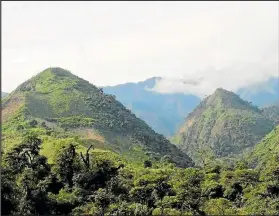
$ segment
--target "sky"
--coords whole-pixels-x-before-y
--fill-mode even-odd
[[[269,78],[278,76],[278,19],[279,3],[275,1],[271,2],[189,2],[84,2],[80,1],[70,2],[7,2],[2,2],[2,91],[11,92],[20,84],[48,67],[60,67],[69,70],[76,75],[98,86],[114,85],[127,82],[138,82],[154,76],[165,77],[156,83],[153,90],[164,93],[175,92],[193,93],[200,96],[212,93],[218,87],[233,90],[260,82]],[[184,85],[181,80],[187,81],[192,80],[196,81],[197,85]]]

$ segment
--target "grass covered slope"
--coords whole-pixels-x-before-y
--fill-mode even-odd
[[[179,166],[187,167],[193,165],[192,160],[164,137],[154,132],[145,122],[138,118],[115,99],[113,95],[104,94],[102,90],[67,71],[60,68],[48,68],[31,79],[21,85],[6,98],[4,100],[2,105],[3,109],[3,122],[4,134],[10,134],[14,130],[18,131],[26,127],[27,123],[34,120],[55,131],[59,130],[63,130],[89,140],[96,142],[105,149],[109,149],[128,156],[133,157],[159,159],[168,154]]]
[[[250,149],[264,137],[269,132],[273,129],[275,122],[266,116],[262,110],[243,100],[237,95],[232,92],[219,88],[210,96],[203,100],[197,108],[193,112],[188,115],[184,124],[173,140],[180,148],[196,161],[198,160],[204,150],[208,154],[212,154],[218,157],[224,157],[237,154],[240,154]]]

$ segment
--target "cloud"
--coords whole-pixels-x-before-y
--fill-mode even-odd
[[[199,96],[221,84],[233,88],[243,83],[254,82],[254,77],[271,76],[270,72],[266,72],[265,68],[278,63],[278,2],[33,2],[24,3],[4,2],[2,6],[2,68],[3,88],[6,92],[12,90],[23,81],[49,66],[58,66],[68,69],[77,75],[97,85],[103,86],[129,82],[137,82],[154,76],[171,77],[182,77],[195,79],[199,76],[203,78],[201,86],[202,90],[197,90]],[[15,65],[14,60],[28,57],[28,62]],[[244,69],[239,68],[239,64],[246,65],[249,75],[243,75]],[[262,70],[254,69],[254,61]],[[237,78],[231,78],[228,71]],[[168,87],[173,90],[179,87]],[[20,76],[18,80],[12,78]]]
[[[220,87],[234,92],[244,87],[251,88],[251,92],[256,92],[264,88],[268,91],[268,86],[262,86],[270,77],[278,77],[278,64],[274,63],[274,64],[265,65],[257,63],[241,63],[239,62],[227,67],[220,69],[210,68],[206,70],[199,71],[195,73],[190,75],[186,75],[181,78],[176,78],[166,77],[162,79],[158,80],[153,88],[149,90],[161,93],[177,93],[192,94],[198,96],[202,98],[213,93],[216,89]]]

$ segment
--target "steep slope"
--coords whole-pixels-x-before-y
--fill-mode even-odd
[[[173,140],[180,148],[196,161],[198,161],[201,154],[209,154],[211,153],[218,157],[224,157],[242,153],[250,149],[258,142],[269,132],[273,129],[275,122],[264,115],[264,112],[251,104],[243,100],[238,96],[232,92],[219,88],[210,96],[203,100],[197,108],[193,112],[188,115],[185,122]]]
[[[142,119],[158,133],[162,134],[166,136],[170,136],[174,135],[175,131],[180,127],[184,120],[185,116],[195,108],[199,104],[200,100],[199,98],[193,95],[187,95],[179,93],[162,94],[151,91],[146,89],[152,89],[155,85],[156,81],[162,79],[159,77],[154,77],[144,81],[136,83],[129,83],[113,86],[104,87],[103,89],[105,93],[111,94],[115,95],[117,100],[118,100],[129,109],[138,117]]]
[[[100,148],[109,149],[133,157],[143,154],[145,158],[160,159],[163,155],[168,155],[180,166],[184,167],[193,165],[191,160],[186,154],[181,152],[178,148],[170,143],[167,139],[153,131],[145,122],[138,118],[128,110],[119,102],[115,100],[115,96],[104,94],[102,90],[82,79],[61,68],[49,68],[22,84],[5,99],[2,105],[3,109],[2,113],[3,127],[4,131],[14,130],[18,131],[27,126],[27,122],[35,120],[43,125],[57,131],[61,129],[69,133],[74,134],[92,141],[97,142]]]
[[[279,156],[279,125],[276,127],[259,142],[254,148],[250,154],[248,154],[248,160],[252,166],[256,166],[259,168],[267,167],[268,163],[270,163],[274,158],[275,160],[275,156]]]
[[[274,105],[272,106],[266,107],[262,109],[263,111],[263,113],[266,117],[275,122],[276,126],[277,125],[279,124],[279,105]]]

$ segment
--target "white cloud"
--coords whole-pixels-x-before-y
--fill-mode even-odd
[[[194,80],[200,75],[203,79],[198,87],[173,86],[161,83],[156,86],[157,90],[166,91],[162,86],[167,85],[170,91],[189,91],[199,95],[207,94],[220,85],[233,89],[243,85],[247,85],[267,76],[278,74],[278,2],[27,2],[3,2],[2,7],[2,85],[3,91],[11,91],[22,82],[49,66],[60,66],[68,69],[77,75],[97,85],[112,85],[125,82],[138,81],[154,76],[173,77],[189,77]],[[238,68],[241,64],[245,68]],[[20,59],[20,64],[15,62]]]
[[[267,81],[270,77],[274,77],[278,76],[278,64],[265,65],[256,63],[246,63],[237,62],[230,66],[220,69],[211,68],[193,73],[180,78],[176,78],[166,77],[162,79],[156,81],[154,88],[149,90],[157,92],[164,93],[180,93],[191,94],[196,95],[202,98],[213,93],[217,88],[221,87],[228,90],[232,91],[236,91],[243,87],[252,87],[251,91],[255,91],[259,90],[263,88],[260,83]],[[197,79],[195,78],[200,77]]]

